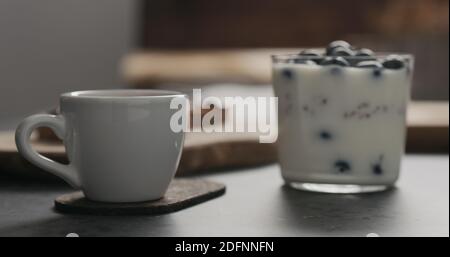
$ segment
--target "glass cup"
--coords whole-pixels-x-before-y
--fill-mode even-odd
[[[313,57],[294,55],[272,55],[273,84],[275,93],[279,100],[278,112],[279,124],[278,150],[282,176],[288,186],[298,189],[312,191],[334,193],[353,193],[382,191],[394,185],[399,176],[401,158],[404,152],[406,133],[406,111],[409,98],[413,64],[413,57],[407,54],[397,55],[403,60],[404,67],[393,69],[379,67],[375,68],[346,67],[335,65],[318,65],[323,57]],[[351,65],[367,59],[367,57],[344,57]],[[381,60],[389,54],[383,54],[372,57]]]

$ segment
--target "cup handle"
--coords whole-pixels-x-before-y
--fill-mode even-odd
[[[81,186],[80,180],[76,171],[72,164],[65,165],[54,161],[41,155],[34,150],[32,148],[29,141],[32,131],[38,127],[48,127],[52,129],[58,137],[63,140],[65,133],[65,121],[63,116],[59,115],[58,116],[46,114],[39,114],[28,117],[20,123],[16,130],[15,139],[18,151],[29,161],[39,167],[61,178],[73,187],[79,189]]]

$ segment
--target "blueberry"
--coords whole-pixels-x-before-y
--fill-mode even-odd
[[[372,171],[375,175],[379,175],[383,174],[384,170],[383,172],[382,164],[384,157],[384,156],[385,155],[381,154],[378,159],[377,163],[372,165]]]
[[[380,62],[376,61],[368,60],[370,61],[362,61],[358,63],[357,63],[356,67],[363,68],[376,68],[380,69],[384,67],[383,66]]]
[[[351,48],[351,46],[348,42],[341,40],[337,40],[332,42],[327,46],[330,48],[334,48],[340,46],[348,48]]]
[[[346,67],[350,65],[349,64],[348,61],[341,57],[327,57],[319,64],[324,65],[333,65],[342,66]]]
[[[379,175],[383,174],[383,167],[382,169],[381,164],[375,164],[373,165],[372,166],[372,170],[374,174]]]
[[[321,63],[325,58],[321,57],[315,57],[310,59],[316,63],[316,64],[320,65]]]
[[[382,76],[382,69],[377,69],[373,70],[373,73],[372,73],[375,78],[378,78]]]
[[[334,66],[334,67],[331,68],[330,73],[335,76],[340,75],[342,73],[342,69],[339,67]]]
[[[324,131],[320,131],[319,134],[319,136],[322,140],[327,141],[331,140],[333,139],[333,135],[328,131],[322,130]]]
[[[362,48],[358,50],[355,53],[356,56],[365,56],[370,57],[374,55],[374,52],[371,50],[366,48]]]
[[[389,55],[388,58],[387,56],[383,62],[383,67],[387,68],[388,69],[401,69],[406,66],[403,60],[404,59],[397,55]]]
[[[334,41],[329,44],[326,49],[326,55],[332,55],[332,52],[334,48],[341,47],[348,49],[351,49],[351,45],[347,42],[342,40],[336,40],[338,41]]]
[[[322,53],[320,51],[313,49],[306,49],[302,51],[298,54],[301,56],[305,56],[318,57],[322,56]]]
[[[300,56],[311,57],[307,59],[314,62],[317,64],[318,64],[323,60],[322,56],[323,56],[321,52],[319,50],[313,49],[306,49],[302,51],[298,54]],[[309,64],[311,64],[310,62]]]
[[[335,56],[353,56],[354,54],[354,52],[350,49],[345,47],[339,46],[337,47],[336,47],[331,50],[330,51],[330,55]]]
[[[361,102],[363,103],[358,104],[357,109],[361,110],[362,109],[368,108],[370,107],[370,103],[366,102]]]
[[[366,68],[373,69],[372,73],[375,78],[377,78],[381,76],[382,74],[383,66],[380,62],[376,61],[362,61],[357,64],[356,67],[361,68]]]
[[[334,166],[339,172],[343,173],[351,170],[351,166],[349,162],[345,160],[337,160],[334,164]]]
[[[282,76],[288,79],[292,79],[294,76],[292,71],[288,69],[283,69],[281,73],[282,73]]]
[[[297,64],[315,65],[316,65],[316,62],[312,61],[314,60],[304,59],[294,59],[294,63]]]

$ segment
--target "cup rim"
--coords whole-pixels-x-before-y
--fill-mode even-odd
[[[174,91],[154,89],[100,89],[96,90],[84,90],[78,91],[68,92],[61,94],[61,99],[80,99],[103,100],[109,100],[107,99],[116,100],[123,99],[127,100],[136,99],[145,99],[166,98],[181,97],[185,97],[186,95],[180,92]]]

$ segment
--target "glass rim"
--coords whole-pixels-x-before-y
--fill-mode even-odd
[[[341,57],[348,60],[365,60],[371,57],[377,59],[381,59],[385,58],[389,56],[398,56],[405,60],[412,60],[414,59],[414,55],[410,53],[398,52],[378,52],[374,55],[370,56],[337,56],[325,55],[317,56],[299,55],[298,53],[278,54],[272,54],[271,57],[272,61],[278,61],[301,60],[316,60],[325,58],[330,57]]]

